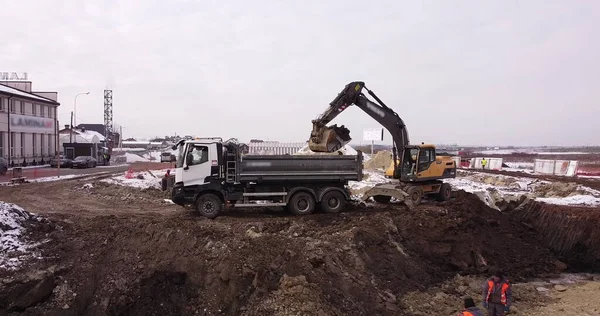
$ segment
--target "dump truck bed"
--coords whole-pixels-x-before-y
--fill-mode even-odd
[[[250,155],[242,156],[237,169],[239,182],[279,182],[283,181],[296,182],[353,181],[362,181],[363,157],[360,151],[357,155]]]

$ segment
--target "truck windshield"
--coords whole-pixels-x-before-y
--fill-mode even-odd
[[[184,163],[185,158],[184,155],[186,145],[185,144],[181,144],[180,146],[179,144],[178,151],[176,165],[177,168],[182,168]]]

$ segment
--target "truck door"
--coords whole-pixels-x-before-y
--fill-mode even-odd
[[[209,147],[205,144],[189,144],[187,152],[185,166],[183,169],[182,179],[185,186],[198,185],[203,184],[206,177],[211,176],[211,162],[210,155],[215,153],[209,152]]]

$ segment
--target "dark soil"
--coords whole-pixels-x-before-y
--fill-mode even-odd
[[[475,196],[462,192],[451,202],[424,204],[413,210],[394,204],[369,208],[350,205],[348,211],[337,215],[317,214],[296,218],[277,209],[228,212],[213,221],[162,201],[157,193],[95,183],[92,189],[82,189],[82,182],[28,184],[20,187],[8,187],[0,193],[0,200],[7,200],[48,218],[56,226],[37,237],[51,240],[43,246],[44,259],[31,261],[19,272],[0,273],[0,297],[18,288],[38,295],[46,293],[50,284],[53,293],[12,313],[12,315],[410,315],[398,298],[411,290],[422,290],[460,274],[487,276],[493,267],[504,269],[514,281],[555,272],[565,268],[548,249],[541,246],[536,233],[516,220],[489,208]],[[46,292],[35,293],[40,286]]]
[[[549,248],[562,260],[568,264],[570,269],[576,271],[583,271],[596,272],[600,270],[600,210],[595,208],[552,205],[543,203],[531,202],[512,211],[511,216],[531,227],[542,238],[545,246]]]

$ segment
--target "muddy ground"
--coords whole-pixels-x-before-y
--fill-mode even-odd
[[[535,216],[519,216],[490,209],[475,196],[461,191],[454,200],[447,202],[428,202],[412,210],[396,204],[372,206],[349,205],[346,212],[337,215],[319,214],[302,217],[293,217],[276,208],[250,211],[231,211],[214,220],[202,218],[190,211],[163,201],[167,194],[157,190],[142,190],[98,182],[86,185],[89,180],[65,180],[60,182],[36,183],[0,189],[0,200],[17,204],[44,217],[48,221],[30,223],[30,240],[45,242],[38,247],[41,258],[27,260],[21,270],[0,272],[0,314],[18,315],[368,315],[452,315],[457,312],[464,295],[478,286],[493,268],[502,268],[514,282],[523,282],[535,277],[550,277],[568,269],[574,257],[547,246],[552,238],[584,238],[570,234],[559,237],[541,234],[536,228]],[[595,262],[593,258],[577,269],[589,268]],[[430,304],[437,301],[447,302],[443,304]]]

